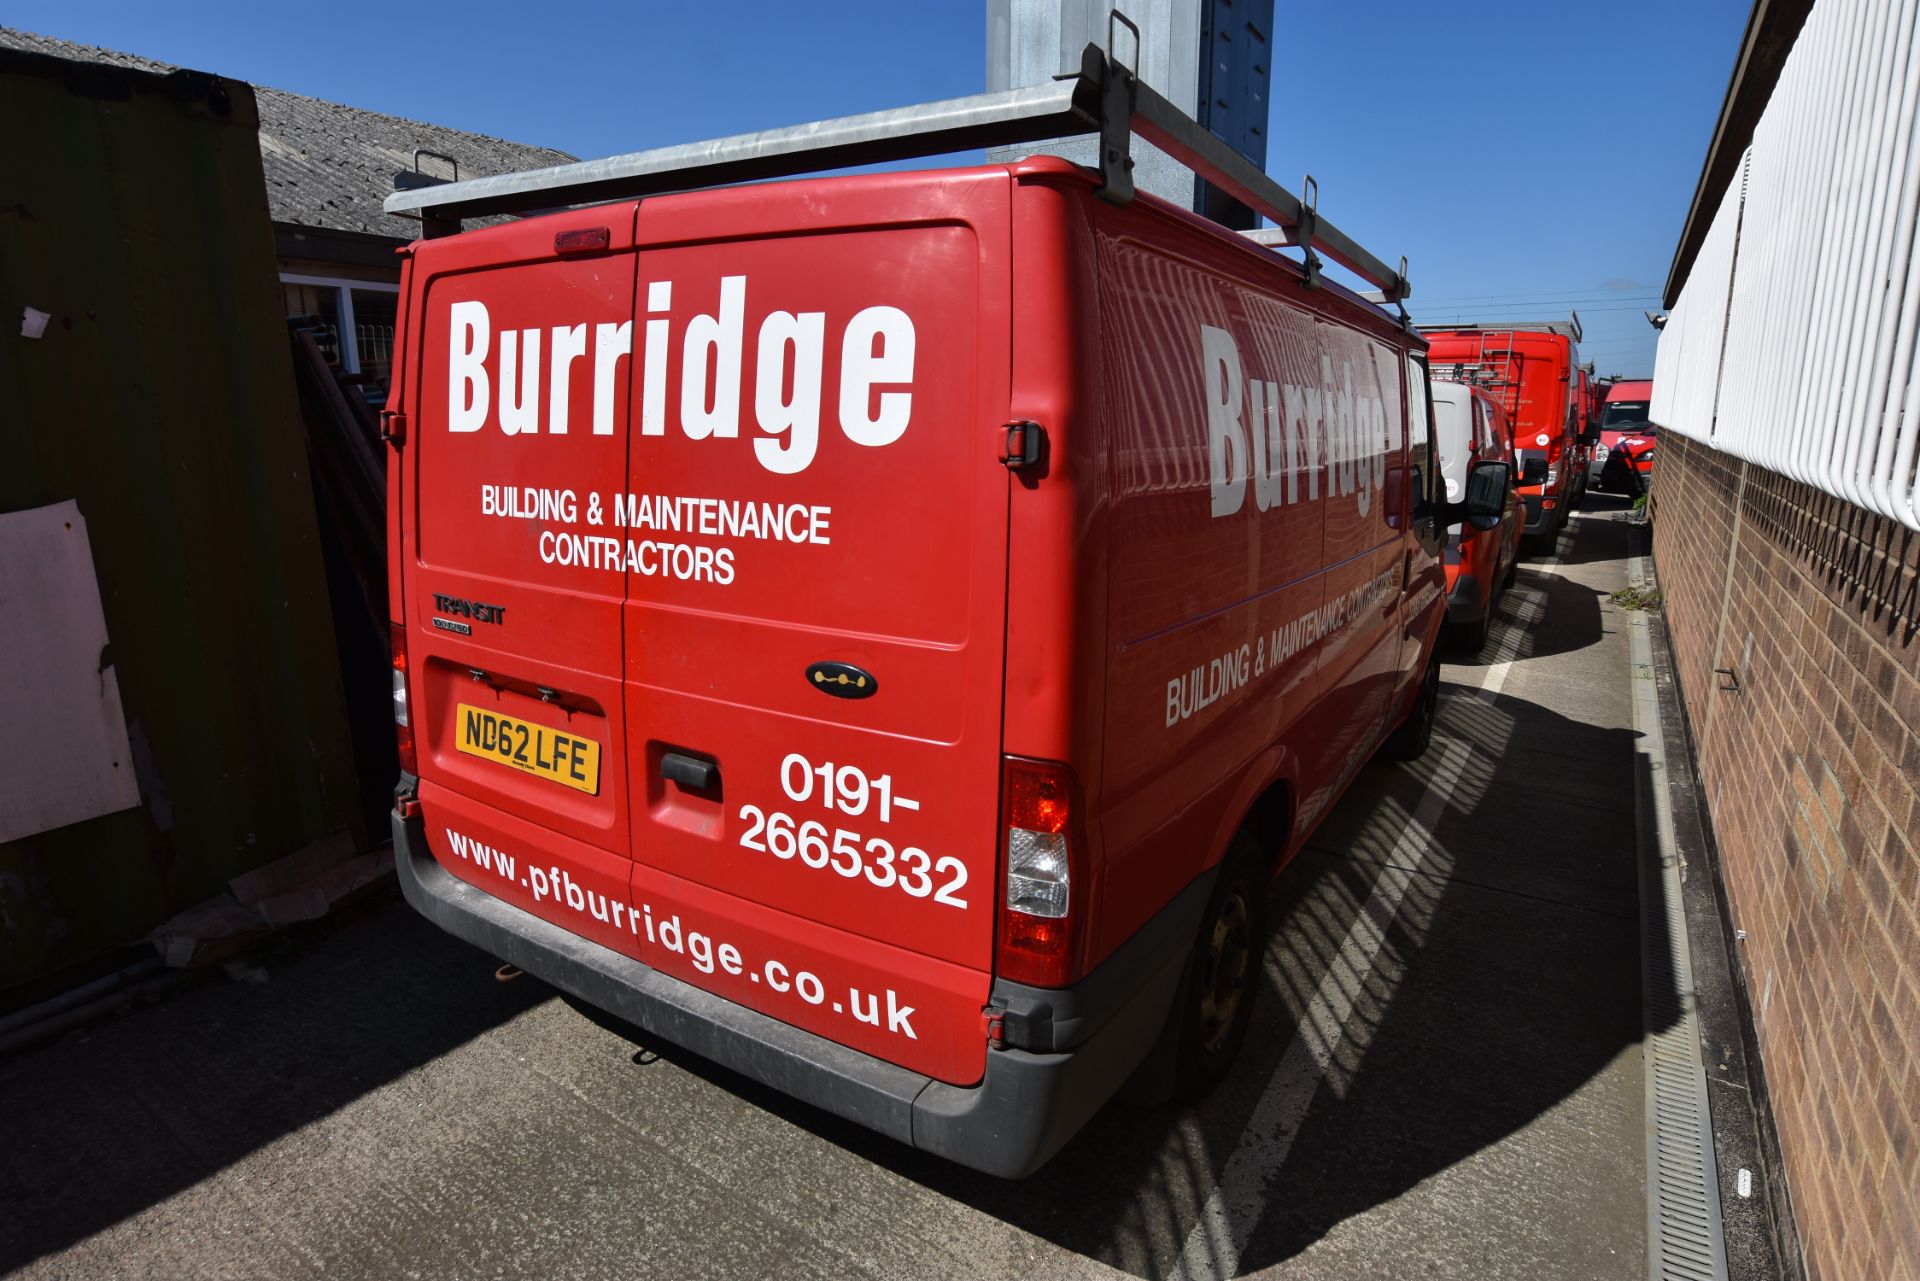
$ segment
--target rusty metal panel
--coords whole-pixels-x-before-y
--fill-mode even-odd
[[[0,50],[0,118],[31,123],[0,140],[0,415],[0,512],[75,501],[86,521],[117,674],[140,792],[140,806],[0,845],[0,1007],[28,985],[137,941],[166,916],[220,892],[230,878],[360,821],[327,592],[279,298],[251,88],[197,73],[154,74]]]

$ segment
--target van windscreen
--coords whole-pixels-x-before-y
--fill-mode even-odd
[[[1624,429],[1649,426],[1649,401],[1613,401],[1605,407],[1601,424],[1604,429]]]

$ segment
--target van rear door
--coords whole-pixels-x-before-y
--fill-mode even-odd
[[[630,879],[620,615],[627,578],[619,559],[565,557],[568,541],[593,528],[597,492],[620,484],[626,460],[627,355],[633,304],[632,205],[491,228],[419,245],[409,275],[410,367],[403,382],[407,430],[401,525],[410,698],[428,845],[439,862],[458,878],[589,938],[619,944],[611,907],[623,899]]]
[[[630,577],[624,632],[636,928],[648,964],[784,1021],[954,1084],[982,1075],[996,905],[1008,488],[999,445],[1008,402],[1009,176],[999,171],[800,182],[651,200],[639,208],[634,416],[626,492],[610,503],[607,532],[624,541]]]

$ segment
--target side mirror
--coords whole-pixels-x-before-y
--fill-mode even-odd
[[[1519,484],[1525,485],[1545,484],[1547,475],[1547,460],[1541,456],[1532,456],[1525,459]],[[1499,464],[1504,467],[1505,463]]]
[[[1505,517],[1511,483],[1510,466],[1504,461],[1490,460],[1477,463],[1470,469],[1466,489],[1466,518],[1475,528],[1485,530],[1496,528]]]
[[[1442,519],[1443,524],[1466,523],[1479,530],[1490,530],[1498,527],[1505,518],[1509,490],[1511,485],[1511,469],[1505,461],[1483,461],[1473,465],[1468,475],[1463,502],[1447,504]]]

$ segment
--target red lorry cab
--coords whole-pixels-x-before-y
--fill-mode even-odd
[[[1018,164],[780,182],[629,199],[416,242],[407,257],[389,436],[395,703],[405,762],[394,833],[407,898],[444,927],[587,1001],[813,1104],[980,1169],[1018,1176],[1045,1160],[1144,1062],[1185,1088],[1204,1087],[1233,1057],[1257,979],[1265,887],[1384,739],[1408,755],[1424,747],[1434,710],[1443,585],[1424,343],[1388,313],[1240,236],[1153,198],[1101,199],[1099,174],[1043,157]],[[499,188],[456,184],[419,194],[415,206]],[[1470,483],[1489,494],[1507,479],[1497,468]]]
[[[1579,391],[1578,318],[1532,324],[1422,328],[1431,345],[1429,357],[1435,375],[1479,385],[1499,402],[1512,423],[1527,538],[1542,548],[1550,548],[1567,521],[1576,497],[1576,465],[1581,436]]]

